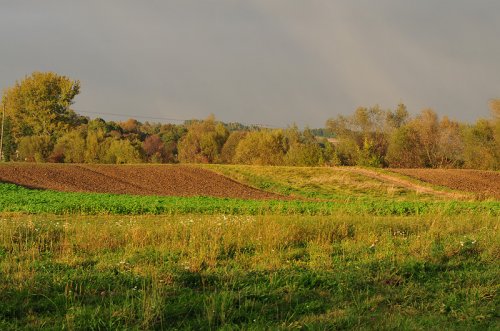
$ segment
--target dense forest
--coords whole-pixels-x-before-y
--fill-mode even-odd
[[[327,120],[325,128],[300,130],[296,125],[283,129],[273,129],[217,121],[213,115],[204,120],[191,120],[178,125],[146,122],[142,123],[132,118],[123,122],[106,121],[100,118],[92,119],[78,114],[70,108],[80,91],[80,82],[51,72],[35,72],[4,91],[2,99],[2,107],[5,113],[1,120],[2,133],[1,142],[1,160],[7,161],[86,163],[229,163],[260,165],[320,166],[343,165],[357,165],[379,167],[432,167],[487,169],[500,170],[500,99],[490,100],[492,118],[482,119],[473,124],[457,122],[446,117],[440,118],[432,109],[426,109],[412,117],[404,104],[400,104],[394,109],[382,109],[378,106],[357,108],[350,116],[340,116]]]

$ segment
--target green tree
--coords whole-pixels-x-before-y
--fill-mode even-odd
[[[362,166],[375,167],[382,167],[382,158],[375,150],[373,141],[367,138],[365,138],[363,145],[359,152],[358,160],[357,164]]]
[[[296,126],[293,126],[284,132],[287,139],[288,146],[286,148],[286,155],[283,162],[287,165],[296,166],[317,166],[324,163],[323,152],[318,141],[310,129],[306,128],[302,133]]]
[[[6,108],[6,112],[12,123],[12,134],[17,143],[20,138],[33,135],[40,136],[48,136],[54,141],[59,136],[68,131],[68,129],[78,126],[85,119],[75,114],[70,108],[76,95],[80,92],[80,82],[72,80],[65,76],[61,76],[51,72],[34,72],[13,86],[5,90],[2,101]]]
[[[7,162],[11,160],[16,149],[16,146],[13,138],[12,131],[12,126],[11,121],[9,117],[5,117],[3,125],[3,131],[4,129],[3,136],[3,140],[1,148],[2,150],[2,160],[0,160],[1,161],[7,161]],[[1,118],[0,117],[0,127],[2,124]]]
[[[415,127],[411,125],[403,125],[395,130],[391,135],[386,159],[390,167],[403,168],[419,168],[425,166],[425,158],[420,147],[419,133]]]
[[[333,159],[341,165],[349,166],[353,166],[358,164],[359,160],[360,149],[357,142],[353,138],[343,137],[335,146],[335,150]]]
[[[19,155],[20,159],[25,161],[32,162],[46,162],[52,150],[52,146],[51,137],[44,135],[33,135],[31,136],[20,137],[18,145]]]
[[[87,133],[85,141],[85,148],[84,157],[85,163],[96,163],[103,162],[106,154],[106,150],[109,146],[110,142],[107,142],[108,147],[104,144],[106,136],[107,130],[107,126],[105,121],[99,118],[93,120],[88,123],[87,128]]]
[[[85,133],[80,129],[75,129],[67,133],[60,137],[57,141],[51,156],[52,160],[56,162],[75,163],[82,163],[85,161],[86,141]]]
[[[105,164],[106,163],[118,164],[133,163],[140,163],[141,161],[139,151],[134,147],[130,141],[125,139],[121,140],[115,140],[112,138],[107,138],[105,144],[109,141],[110,142],[103,160]]]

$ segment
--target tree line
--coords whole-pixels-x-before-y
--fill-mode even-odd
[[[214,163],[268,165],[312,166],[355,165],[379,167],[427,167],[466,168],[500,170],[500,99],[490,101],[490,106],[493,116],[489,119],[482,119],[473,124],[461,123],[445,117],[441,118],[431,109],[424,110],[415,116],[410,116],[405,105],[400,103],[395,109],[382,109],[378,106],[357,108],[352,115],[342,115],[327,120],[325,128],[300,130],[296,125],[283,129],[268,129],[236,123],[222,123],[211,116],[204,120],[191,120],[178,125],[146,122],[142,123],[135,119],[119,122],[94,119],[79,115],[70,108],[80,91],[80,82],[51,72],[35,72],[4,91],[2,101],[5,117],[0,123],[3,127],[2,152],[1,158],[5,161],[84,163]]]

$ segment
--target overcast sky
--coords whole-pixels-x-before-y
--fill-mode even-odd
[[[403,101],[413,114],[429,106],[439,113],[461,121],[472,122],[481,117],[489,117],[488,100],[500,96],[500,1],[494,0],[173,0],[103,0],[95,1],[59,0],[0,0],[0,88],[4,89],[34,71],[53,71],[81,81],[81,93],[77,98],[73,109],[91,117],[119,120],[135,117],[142,121],[148,120],[145,116],[178,119],[204,118],[213,112],[219,120],[272,125],[282,127],[295,123],[301,126],[322,127],[328,118],[351,113],[359,106],[379,105],[384,108],[392,108]]]

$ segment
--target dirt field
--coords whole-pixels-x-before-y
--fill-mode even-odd
[[[436,185],[445,186],[454,189],[474,193],[481,197],[493,197],[500,200],[500,172],[488,171],[453,169],[389,169],[392,171],[416,178],[423,181]]]
[[[175,165],[128,165],[124,166],[112,165],[32,164],[6,164],[0,166],[0,181],[12,183],[33,188],[72,192],[92,192],[126,194],[148,195],[185,196],[207,196],[252,199],[279,199],[280,196],[252,188],[210,171],[194,167]]]

